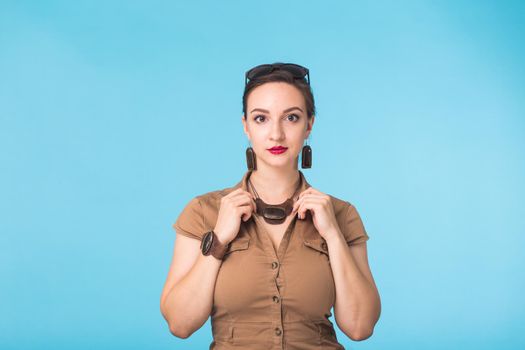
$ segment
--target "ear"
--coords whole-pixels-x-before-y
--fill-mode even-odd
[[[315,121],[315,115],[311,115],[313,116],[309,119],[308,118],[306,133],[306,138],[308,137],[313,127],[313,125]]]
[[[243,124],[243,130],[246,135],[248,138],[249,139],[250,139],[249,134],[249,132],[247,128],[247,122],[245,118],[244,119],[244,114],[241,115],[241,120]]]

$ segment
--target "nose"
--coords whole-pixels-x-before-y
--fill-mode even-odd
[[[271,131],[271,135],[270,135],[272,140],[281,140],[284,136],[283,128],[279,120],[277,120],[272,124]]]

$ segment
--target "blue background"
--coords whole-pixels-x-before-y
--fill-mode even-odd
[[[313,187],[354,203],[370,236],[368,243],[370,265],[381,295],[382,313],[371,339],[355,343],[337,329],[338,339],[348,349],[521,349],[525,347],[524,305],[525,189],[525,4],[519,1],[263,1],[1,1],[0,14],[0,349],[206,349],[212,340],[209,322],[185,341],[171,335],[159,309],[160,294],[169,268],[175,235],[171,226],[184,206],[195,195],[234,185],[244,175],[246,139],[240,119],[244,72],[254,65],[279,61],[298,63],[309,67],[318,113],[310,141],[313,151],[313,168],[303,172]]]

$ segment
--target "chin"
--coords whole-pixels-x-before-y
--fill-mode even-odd
[[[280,168],[285,168],[289,166],[291,162],[289,159],[284,159],[276,161],[277,160],[275,160],[267,162],[268,165],[273,167]]]

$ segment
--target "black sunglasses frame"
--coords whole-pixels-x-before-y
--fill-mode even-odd
[[[248,85],[248,80],[252,80],[265,75],[272,73],[273,71],[281,69],[290,72],[294,78],[299,79],[304,79],[306,76],[308,85],[310,85],[309,69],[300,65],[291,63],[276,63],[274,64],[263,64],[252,68],[246,72],[245,77],[245,85]]]

